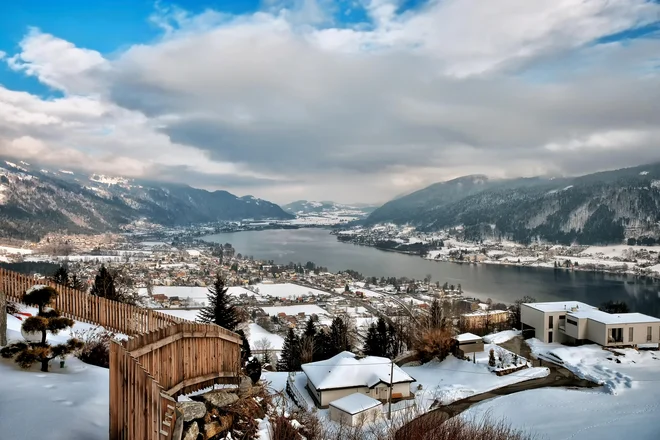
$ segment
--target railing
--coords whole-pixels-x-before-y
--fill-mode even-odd
[[[113,340],[110,349],[110,440],[163,440],[171,437],[176,419],[175,399],[178,395],[193,392],[220,383],[237,383],[240,369],[240,336],[217,325],[195,323],[147,309],[120,303],[48,282],[41,282],[20,274],[0,269],[0,291],[4,292],[8,300],[20,302],[26,290],[35,285],[42,284],[51,286],[59,292],[54,305],[63,315],[76,320],[102,326],[108,330],[127,334],[130,338],[122,343]]]
[[[300,391],[295,384],[295,376],[290,374],[287,380],[287,389],[292,395],[294,401],[300,408],[305,410],[309,410],[310,408],[306,400]]]
[[[47,281],[38,281],[30,277],[0,268],[0,288],[7,294],[7,300],[21,302],[24,292],[34,285],[47,285],[56,289],[59,293],[55,301],[55,307],[65,316],[75,320],[101,326],[108,330],[125,334],[130,336],[150,331],[185,321],[184,320],[155,311],[121,303],[92,295],[78,290],[69,288]]]

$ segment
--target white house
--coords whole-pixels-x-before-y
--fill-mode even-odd
[[[336,400],[330,403],[330,420],[346,425],[352,426],[361,425],[374,422],[381,416],[383,403],[378,400],[372,398],[364,394],[358,393],[354,393]]]
[[[302,369],[307,377],[307,388],[318,406],[325,408],[332,402],[354,393],[360,393],[380,401],[385,401],[389,400],[390,384],[392,382],[392,399],[398,399],[411,398],[410,384],[415,380],[397,366],[393,364],[393,381],[390,380],[390,372],[392,368],[392,361],[386,358],[372,356],[357,358],[355,354],[345,351],[327,360],[309,363],[302,365]]]
[[[647,344],[659,345],[660,341],[660,319],[639,313],[630,313],[612,314],[601,311],[590,305],[575,301],[563,302],[527,303],[521,305],[521,321],[523,325],[523,332],[530,337],[532,330],[535,337],[544,342],[549,343],[555,342],[564,343],[580,343],[589,341],[604,346],[635,346]]]

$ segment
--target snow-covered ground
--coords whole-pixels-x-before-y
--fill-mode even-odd
[[[249,329],[247,333],[247,337],[251,347],[254,350],[258,346],[257,342],[265,339],[269,341],[271,345],[271,349],[281,351],[284,343],[284,339],[280,336],[276,334],[271,333],[262,327],[254,323],[249,323]]]
[[[617,355],[598,346],[567,347],[557,344],[543,344],[537,341],[530,341],[534,352],[547,357],[559,357],[565,366],[580,376],[597,380],[606,386],[589,390],[545,389],[532,390],[501,397],[484,402],[468,410],[462,417],[479,418],[487,414],[493,420],[503,419],[514,426],[534,433],[539,439],[558,440],[570,439],[591,440],[618,440],[622,439],[653,440],[660,438],[660,421],[658,415],[660,405],[660,353],[651,351],[638,351],[631,349],[615,350]]]
[[[33,252],[32,250],[28,249],[20,248],[5,246],[0,246],[0,254],[18,254],[23,255],[32,254]]]
[[[294,316],[303,313],[307,316],[315,314],[319,316],[330,315],[330,313],[316,305],[308,304],[306,305],[278,306],[268,307],[262,307],[263,311],[270,316],[275,316],[281,313],[284,313],[288,316]]]
[[[191,310],[181,309],[161,309],[163,310],[158,310],[158,312],[184,319],[191,321],[197,321],[198,313],[199,315],[200,310],[196,309]]]
[[[330,295],[329,293],[309,287],[289,283],[275,284],[262,283],[256,285],[257,290],[260,295],[273,297],[290,299],[299,297],[325,295]]]
[[[488,353],[491,348],[499,348],[494,345],[486,344],[484,352],[476,353],[476,364],[468,361],[458,359],[451,355],[441,362],[433,361],[420,366],[403,366],[403,370],[416,380],[411,386],[411,390],[416,393],[419,406],[426,410],[436,399],[445,404],[471,396],[505,386],[528,380],[547,376],[550,371],[546,368],[528,368],[503,376],[498,376],[488,370]],[[417,390],[418,383],[422,385],[422,391]]]
[[[0,436],[3,440],[18,439],[81,440],[107,439],[109,430],[109,370],[86,364],[71,356],[66,361],[66,366],[62,370],[55,362],[50,372],[44,373],[39,371],[39,366],[35,365],[29,370],[21,370],[12,360],[0,359]],[[12,316],[8,316],[8,340],[23,340],[20,331],[21,321]],[[56,343],[62,342],[70,337],[67,331],[55,336],[49,335],[49,340]],[[77,323],[72,330],[83,330],[94,326]]]
[[[168,297],[176,296],[182,299],[188,298],[188,297],[197,302],[202,302],[206,301],[209,292],[208,287],[192,286],[153,286],[153,294],[162,294]],[[243,294],[245,294],[251,297],[260,297],[260,295],[245,288],[240,286],[227,287],[229,296],[237,297]],[[138,289],[138,294],[142,296],[148,295],[146,287]]]
[[[485,343],[494,344],[500,344],[508,341],[521,334],[521,331],[511,330],[504,331],[487,335],[482,338]]]

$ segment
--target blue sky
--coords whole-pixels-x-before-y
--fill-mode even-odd
[[[659,160],[660,130],[656,121],[660,110],[660,0],[265,0],[261,1],[25,0],[4,3],[0,20],[0,52],[7,54],[0,62],[0,155],[128,177],[171,180],[211,189],[227,189],[283,202],[304,198],[345,202],[378,202],[440,180],[476,173],[500,177],[544,174],[575,174]]]

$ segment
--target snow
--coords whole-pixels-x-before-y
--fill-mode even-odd
[[[531,303],[526,303],[526,305],[537,310],[547,313],[559,312],[566,311],[570,311],[574,309],[579,310],[593,310],[597,309],[597,308],[588,304],[577,301],[559,301],[555,302]]]
[[[459,359],[451,355],[441,362],[433,361],[420,366],[405,366],[401,368],[416,379],[411,385],[411,390],[417,393],[417,398],[419,407],[426,410],[437,400],[443,404],[447,404],[476,394],[480,394],[494,389],[532,379],[546,377],[550,371],[546,368],[528,368],[503,376],[498,376],[489,370],[488,363],[488,353],[491,348],[498,349],[497,345],[485,345],[485,351],[475,354],[476,363]],[[423,386],[421,391],[416,391],[419,383]]]
[[[178,297],[182,299],[189,298],[196,301],[206,301],[209,292],[208,287],[194,286],[153,286],[153,294],[162,294],[168,297]],[[232,286],[228,288],[228,294],[233,297],[237,297],[242,294],[246,294],[249,296],[259,297],[259,295],[241,286]],[[148,293],[146,288],[138,288],[138,294],[145,297]]]
[[[262,373],[261,380],[269,383],[268,388],[275,393],[279,393],[285,390],[288,376],[290,374],[287,372],[273,372],[263,371]]]
[[[194,309],[190,310],[186,309],[163,309],[157,311],[165,314],[172,316],[184,319],[191,321],[197,321],[197,317],[200,311],[199,309]]]
[[[568,313],[569,316],[573,316],[579,319],[583,319],[586,318],[598,322],[606,324],[622,324],[645,323],[660,323],[660,319],[639,313],[631,313],[611,314],[598,310],[589,310],[585,311],[573,312]]]
[[[32,250],[28,249],[19,248],[6,246],[0,246],[0,254],[22,254],[20,255],[32,254],[33,252]]]
[[[515,428],[526,430],[540,438],[559,440],[578,439],[585,440],[616,440],[628,438],[638,440],[657,440],[660,436],[660,424],[657,415],[660,404],[660,357],[657,352],[639,352],[631,349],[617,350],[618,356],[597,346],[565,347],[558,344],[543,344],[536,340],[530,340],[535,353],[559,355],[566,366],[584,377],[593,377],[605,383],[617,379],[620,384],[614,388],[607,386],[602,389],[576,390],[558,388],[530,390],[489,400],[471,408],[461,416],[467,419],[478,419],[487,415],[493,420],[504,420]]]
[[[0,431],[2,438],[13,439],[90,440],[108,439],[109,387],[109,370],[82,363],[77,358],[69,356],[64,369],[54,364],[50,372],[42,373],[37,365],[28,370],[21,370],[12,360],[0,359],[0,397]],[[20,333],[21,321],[9,314],[8,319],[8,340],[22,340]],[[57,343],[62,342],[69,338],[68,332],[63,332],[58,335],[49,335],[48,340]],[[84,330],[87,325],[76,323],[72,330]]]
[[[292,306],[285,306],[263,307],[262,308],[263,311],[270,316],[276,316],[281,313],[284,313],[288,316],[295,316],[300,313],[304,313],[306,317],[315,314],[321,316],[326,315],[330,315],[327,311],[316,305],[294,305]]]
[[[383,405],[381,402],[366,395],[361,393],[354,393],[331,402],[330,405],[349,414],[354,415],[372,408]]]
[[[258,341],[260,341],[263,339],[267,339],[271,345],[271,349],[276,350],[282,350],[284,343],[284,338],[278,335],[269,332],[262,327],[254,323],[249,323],[249,329],[248,340],[252,349],[255,350]]]
[[[657,265],[656,265],[649,267],[649,270],[652,272],[660,273],[660,264],[659,264]]]
[[[261,283],[256,285],[256,287],[261,295],[279,298],[294,299],[298,297],[317,295],[330,295],[329,293],[313,288],[290,283],[276,284],[267,284]]]
[[[483,337],[483,342],[491,344],[500,344],[508,341],[521,334],[521,331],[511,330],[507,330],[501,332],[490,334]]]
[[[66,174],[73,175],[74,173],[72,171],[64,170],[59,170],[59,172]]]
[[[645,175],[647,175],[650,173],[647,171],[642,171],[638,174],[643,176]]]
[[[623,258],[625,253],[627,253],[631,250],[636,251],[646,250],[651,251],[653,250],[660,251],[660,246],[642,246],[636,245],[634,246],[622,244],[620,245],[596,246],[590,246],[579,254],[584,256],[595,255],[601,255],[608,258]],[[573,257],[564,257],[570,259]]]
[[[454,337],[458,342],[477,341],[479,341],[483,339],[479,336],[471,333],[464,333],[458,335]]]
[[[339,388],[373,386],[380,382],[390,384],[390,373],[393,362],[386,358],[373,356],[369,356],[359,359],[352,353],[345,351],[327,360],[309,363],[302,366],[304,372],[317,389],[323,390]],[[393,368],[394,373],[393,382],[398,383],[411,381],[415,380],[395,364]]]

